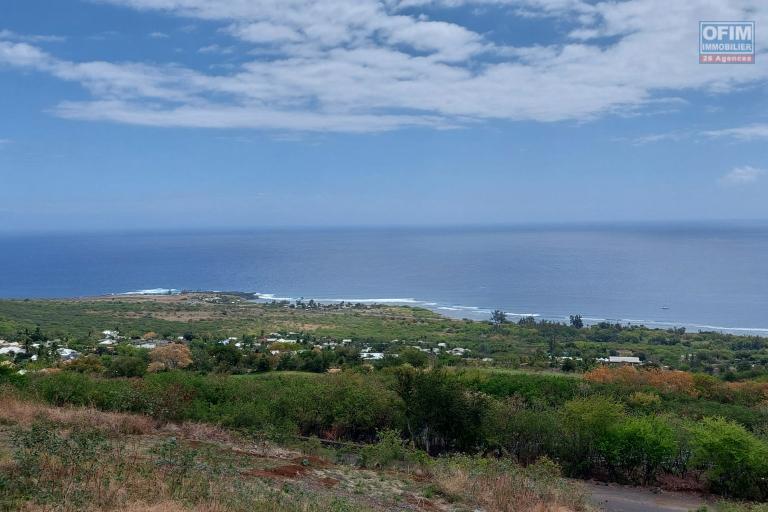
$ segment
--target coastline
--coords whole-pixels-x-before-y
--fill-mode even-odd
[[[111,294],[105,297],[134,297],[138,296],[151,297],[173,296],[188,293],[223,293],[237,295],[244,297],[254,296],[248,300],[258,303],[264,303],[301,300],[305,302],[312,300],[321,304],[358,303],[372,305],[383,305],[406,306],[426,309],[445,317],[458,320],[467,319],[477,321],[483,321],[488,319],[494,309],[477,306],[452,304],[414,298],[338,298],[301,296],[303,297],[291,297],[286,294],[238,291],[210,290],[184,290],[172,288],[156,288]],[[647,328],[664,330],[682,327],[691,332],[716,332],[735,335],[768,337],[768,327],[721,326],[697,323],[683,320],[677,321],[629,318],[631,317],[611,318],[588,314],[581,317],[585,325],[589,326],[604,322],[629,326],[642,326]],[[538,312],[523,312],[503,311],[512,321],[532,317],[539,321],[543,320],[568,324],[570,314],[582,314],[578,312],[570,313]]]

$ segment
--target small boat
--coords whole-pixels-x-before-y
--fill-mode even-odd
[[[663,306],[659,309],[665,310],[669,310],[671,308],[667,306]]]

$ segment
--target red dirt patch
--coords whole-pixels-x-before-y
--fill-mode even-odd
[[[262,478],[296,478],[302,476],[307,472],[307,468],[303,466],[295,464],[288,464],[290,465],[279,466],[274,468],[260,469],[254,469],[247,472],[248,476],[254,476]]]
[[[340,482],[339,480],[329,477],[325,477],[320,479],[320,483],[322,483],[325,487],[330,488],[336,487]]]

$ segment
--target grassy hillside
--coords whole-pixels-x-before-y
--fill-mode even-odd
[[[390,436],[365,449],[351,445],[334,448],[311,442],[296,443],[286,446],[200,423],[163,423],[143,415],[104,412],[87,408],[58,408],[24,400],[5,389],[0,395],[0,510],[123,511],[179,512],[184,511],[348,512],[369,511],[469,511],[478,509],[521,512],[546,510],[589,511],[581,489],[559,477],[556,465],[543,461],[527,468],[489,459],[458,457],[434,460],[420,456]]]

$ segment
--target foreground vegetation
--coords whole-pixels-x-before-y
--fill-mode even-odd
[[[403,445],[398,437],[383,431],[378,442],[361,450],[356,447],[328,448],[308,441],[288,448],[200,423],[166,424],[143,415],[101,412],[90,408],[56,408],[21,399],[6,388],[0,396],[0,510],[125,511],[198,511],[341,512],[387,510],[425,510],[466,511],[479,509],[509,512],[589,511],[579,487],[560,478],[558,466],[546,459],[526,468],[501,460],[461,456],[433,460]]]
[[[406,366],[369,374],[350,372],[338,374],[267,374],[251,377],[212,375],[204,376],[182,371],[158,373],[139,379],[106,379],[68,371],[21,376],[13,374],[6,377],[21,395],[57,405],[95,406],[101,410],[140,413],[161,421],[189,421],[213,423],[281,443],[307,436],[334,442],[375,443],[382,431],[393,431],[410,446],[434,457],[461,453],[491,457],[527,465],[545,458],[555,461],[568,476],[642,484],[660,484],[670,488],[707,490],[731,497],[756,500],[768,500],[768,412],[764,405],[767,384],[748,390],[726,387],[719,391],[715,382],[690,378],[688,374],[647,378],[642,370],[599,370],[586,375],[585,380],[554,376],[535,376],[471,371],[419,370]],[[703,393],[729,393],[740,403],[714,400]]]
[[[315,451],[334,449],[331,459],[369,468],[396,467],[440,477],[437,490],[422,489],[419,500],[436,491],[441,501],[460,494],[490,510],[507,510],[489,498],[498,494],[511,503],[534,483],[565,476],[686,490],[707,491],[735,499],[768,501],[768,379],[764,370],[768,359],[764,339],[605,325],[583,327],[575,317],[569,326],[525,319],[511,324],[498,314],[490,322],[452,321],[420,309],[354,305],[253,304],[235,295],[193,295],[160,299],[132,298],[56,302],[0,301],[0,334],[25,348],[25,353],[0,364],[3,393],[31,403],[94,408],[102,413],[139,415],[159,424],[197,422],[278,444],[310,443]],[[594,358],[613,354],[636,355],[645,363],[641,368],[600,366]],[[2,479],[9,501],[29,499],[24,489],[39,478],[28,480]],[[66,451],[82,441],[56,429],[43,437]],[[225,486],[219,486],[214,509],[238,510]],[[310,497],[305,502],[298,498],[276,510],[310,510],[318,503],[333,505]],[[262,499],[277,506],[282,501],[260,487],[242,503]],[[565,503],[568,492],[549,494],[537,489],[534,494],[545,503]],[[168,476],[155,462],[141,471],[145,478],[162,480]],[[211,503],[213,491],[205,489],[180,505]],[[66,362],[57,358],[57,347],[79,350],[82,357]],[[184,454],[192,468],[219,467]],[[105,445],[106,460],[117,460],[113,438]],[[195,473],[200,481],[215,482],[218,477]],[[107,345],[99,341],[104,329],[112,330]],[[381,356],[373,360],[360,359],[373,351]],[[570,501],[564,505],[575,510],[584,505]],[[160,494],[175,501],[176,494]]]

